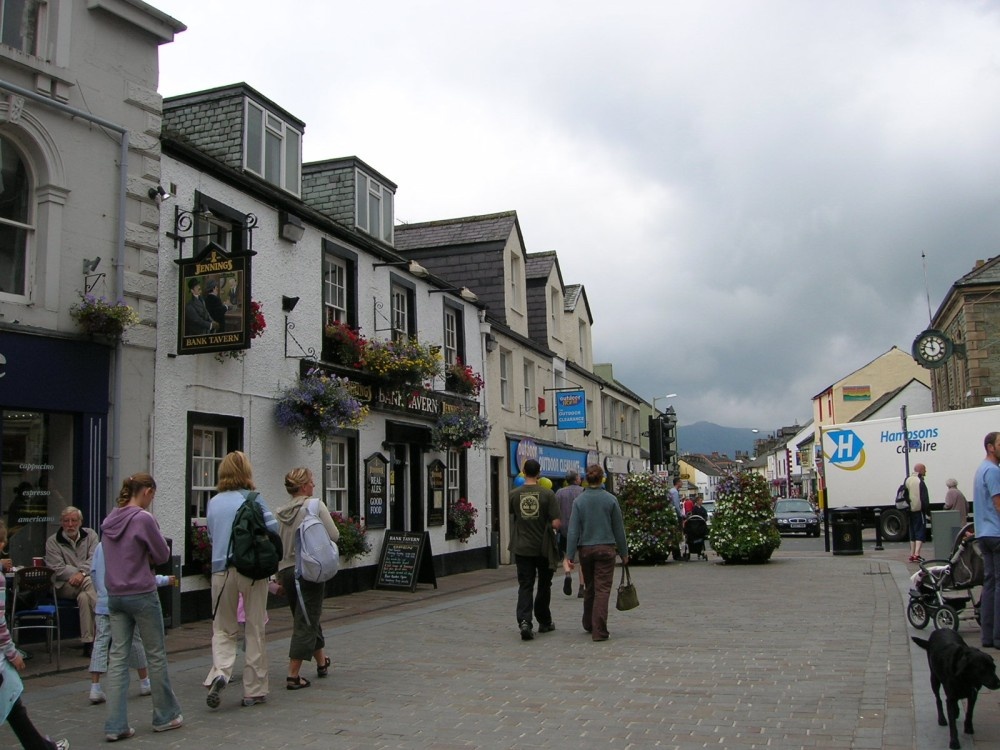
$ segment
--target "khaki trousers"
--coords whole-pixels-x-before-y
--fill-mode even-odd
[[[240,630],[237,615],[239,596],[242,595],[245,615],[245,663],[242,675],[244,697],[265,697],[269,691],[268,665],[265,628],[268,580],[255,581],[238,573],[235,568],[230,567],[227,571],[212,574],[212,604],[217,607],[213,623],[212,651],[213,665],[204,681],[204,686],[209,686],[216,677],[223,676],[228,684],[231,678],[236,657]]]
[[[73,586],[65,582],[57,588],[57,594],[60,598],[75,599],[79,607],[80,639],[82,643],[93,643],[96,634],[95,613],[97,594],[91,578],[87,575],[80,586]]]

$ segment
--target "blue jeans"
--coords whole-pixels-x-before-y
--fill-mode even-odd
[[[108,702],[108,713],[105,724],[105,733],[118,734],[128,731],[127,694],[129,683],[129,659],[134,635],[137,628],[145,647],[152,692],[153,714],[153,728],[166,725],[182,713],[170,683],[165,649],[163,617],[156,590],[147,593],[123,596],[109,596],[111,635],[111,646],[106,683]]]
[[[984,580],[980,605],[981,633],[981,641],[983,645],[1000,645],[1000,537],[980,537],[978,540],[984,561]]]

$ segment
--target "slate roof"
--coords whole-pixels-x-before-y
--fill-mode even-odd
[[[492,318],[503,325],[507,325],[504,279],[504,250],[512,232],[520,233],[515,211],[496,214],[443,220],[422,223],[397,225],[394,231],[394,243],[396,251],[405,257],[417,261],[432,273],[459,287],[466,286],[475,293]]]
[[[934,315],[932,327],[936,327],[942,315],[955,298],[960,289],[973,289],[977,287],[988,287],[1000,284],[1000,254],[985,261],[977,261],[977,265],[969,272],[954,282],[940,304]]]

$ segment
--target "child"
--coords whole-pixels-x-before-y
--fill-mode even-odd
[[[24,662],[11,639],[7,626],[5,613],[6,591],[5,577],[0,573],[0,657],[10,663],[0,665],[0,676],[3,680],[0,684],[0,692],[13,691],[20,693],[20,680],[17,672],[24,670]],[[70,745],[67,739],[52,740],[40,734],[31,721],[19,695],[11,706],[10,711],[5,718],[24,749],[43,748],[47,750],[68,750]],[[0,520],[0,549],[6,543],[7,533],[5,524]]]
[[[102,544],[98,544],[95,550],[91,566],[91,576],[97,595],[97,601],[95,609],[95,639],[90,663],[91,683],[89,699],[92,705],[106,702],[106,696],[100,685],[100,676],[107,671],[110,646],[110,619],[108,607],[108,596],[105,584],[105,564]],[[141,637],[135,632],[128,664],[137,670],[140,681],[140,696],[151,696],[151,687],[148,675],[146,656]],[[156,576],[157,586],[174,585],[176,578],[172,576]]]

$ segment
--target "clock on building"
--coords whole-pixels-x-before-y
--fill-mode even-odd
[[[941,331],[934,329],[927,329],[918,335],[914,340],[912,348],[912,355],[917,362],[927,368],[936,368],[944,365],[954,352],[953,342]]]

